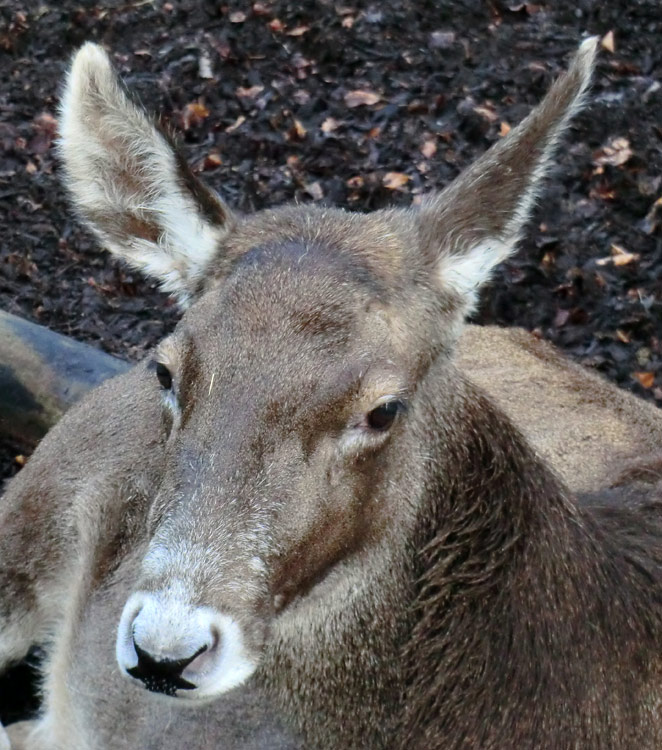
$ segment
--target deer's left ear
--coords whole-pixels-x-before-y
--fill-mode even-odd
[[[494,146],[444,190],[427,198],[419,209],[419,228],[423,250],[432,259],[437,277],[443,288],[459,295],[469,312],[475,304],[480,286],[488,280],[494,267],[513,251],[539,191],[542,179],[549,167],[556,146],[570,119],[580,107],[592,74],[598,38],[589,38],[581,44],[567,72],[556,81],[544,99],[521,124]]]

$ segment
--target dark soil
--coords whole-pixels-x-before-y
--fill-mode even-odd
[[[110,261],[76,223],[58,181],[53,139],[58,87],[71,52],[85,39],[96,39],[110,49],[128,84],[178,132],[192,164],[238,209],[249,211],[291,200],[319,200],[360,210],[410,201],[427,190],[443,186],[538,101],[584,34],[613,32],[615,52],[603,50],[593,90],[592,106],[579,116],[559,155],[559,164],[518,256],[503,267],[484,298],[478,321],[525,325],[639,394],[662,402],[662,208],[653,205],[662,194],[662,14],[658,0],[556,0],[549,3],[384,1],[370,5],[347,2],[155,2],[89,4],[5,2],[0,8],[6,26],[0,34],[0,136],[3,145],[0,161],[0,306],[128,358],[137,358],[175,324],[177,313],[171,303],[136,275]],[[349,107],[345,95],[357,90],[377,93],[378,103]],[[637,256],[620,266],[612,263],[613,245]],[[618,138],[614,155],[604,151]]]
[[[613,52],[605,38],[589,108],[577,118],[557,158],[558,164],[517,256],[502,267],[486,294],[475,320],[530,328],[623,386],[662,406],[662,205],[654,205],[662,196],[662,13],[659,0],[485,0],[382,0],[369,4],[346,0],[234,2],[186,0],[94,4],[90,2],[0,0],[0,307],[134,360],[175,325],[177,313],[171,302],[133,272],[110,261],[74,219],[59,182],[53,146],[58,89],[71,51],[90,38],[106,45],[130,87],[179,132],[185,152],[198,171],[235,207],[246,212],[287,201],[321,201],[363,211],[395,203],[406,206],[427,190],[442,187],[538,102],[583,35],[613,33]],[[0,449],[2,477],[17,469],[10,446]],[[359,91],[378,95],[377,102],[352,107],[348,93]]]

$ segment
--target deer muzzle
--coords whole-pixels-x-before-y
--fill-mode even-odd
[[[154,592],[140,591],[132,595],[125,605],[118,628],[116,647],[116,657],[122,673],[130,679],[141,682],[147,690],[193,702],[210,700],[245,682],[255,670],[258,661],[248,653],[242,628],[235,618],[210,607],[193,606],[175,592],[165,590]]]

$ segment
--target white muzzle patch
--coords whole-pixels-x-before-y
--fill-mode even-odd
[[[240,626],[233,618],[208,607],[194,607],[167,592],[137,592],[128,599],[119,622],[116,646],[116,657],[122,673],[132,679],[141,681],[148,690],[191,701],[210,700],[241,684],[251,676],[257,666],[256,662],[247,655]]]

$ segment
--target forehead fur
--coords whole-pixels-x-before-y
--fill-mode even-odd
[[[278,209],[266,210],[243,219],[224,243],[223,251],[212,266],[210,276],[218,278],[226,275],[237,259],[258,248],[270,246],[284,248],[298,246],[324,248],[324,253],[329,259],[335,255],[356,268],[362,267],[376,280],[388,286],[395,286],[412,267],[415,257],[417,231],[415,223],[406,211],[379,211],[368,215],[352,213],[339,209],[322,208],[311,206],[287,206]]]
[[[362,292],[368,305],[389,323],[390,343],[394,349],[416,359],[416,351],[436,351],[456,334],[449,321],[459,319],[460,309],[459,299],[446,289],[442,292],[431,282],[427,258],[420,248],[418,223],[414,211],[398,209],[377,211],[370,214],[351,213],[340,209],[311,206],[287,206],[260,212],[240,220],[225,240],[210,269],[206,289],[227,288],[229,278],[248,269],[256,276],[273,272],[277,267],[288,276],[289,292],[278,296],[289,306],[307,306],[310,311],[333,300],[337,310],[344,306],[350,311],[357,298],[344,284],[352,284]],[[259,284],[259,294],[264,297],[275,277],[268,284]],[[284,293],[282,273],[277,284]],[[324,295],[319,292],[325,284],[329,293]],[[242,284],[250,282],[242,275]],[[369,336],[369,329],[364,326],[363,331]]]
[[[370,313],[387,308],[389,298],[387,287],[372,272],[359,255],[346,253],[320,240],[278,239],[254,247],[237,257],[220,284],[211,288],[185,316],[186,327],[196,331],[197,337],[201,327],[205,327],[213,338],[231,339],[231,346],[252,348],[261,344],[278,348],[294,334],[303,346],[302,338],[309,338],[313,347],[347,346],[352,336],[369,323]]]
[[[302,378],[353,366],[364,372],[387,363],[399,369],[405,382],[415,378],[454,335],[453,324],[458,312],[451,299],[421,279],[416,234],[405,211],[358,216],[341,211],[297,207],[263,212],[241,222],[229,236],[207,289],[185,315],[180,328],[210,367],[222,367],[253,380],[258,373],[274,386],[274,377],[288,386]]]

